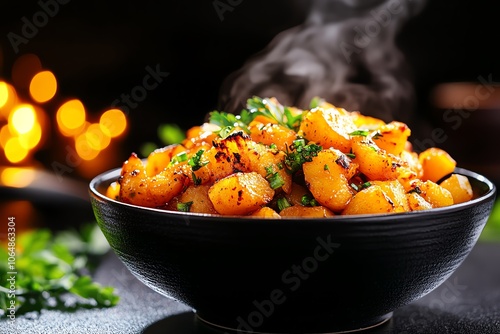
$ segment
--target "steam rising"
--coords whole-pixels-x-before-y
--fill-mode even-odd
[[[424,0],[315,0],[311,11],[305,23],[285,31],[276,36],[266,48],[248,61],[242,68],[228,77],[222,88],[220,101],[222,110],[237,112],[243,108],[246,99],[253,95],[277,97],[283,104],[307,108],[311,99],[317,95],[338,106],[382,118],[387,121],[394,119],[407,120],[413,110],[414,93],[404,56],[395,44],[395,39],[403,24],[422,9]]]

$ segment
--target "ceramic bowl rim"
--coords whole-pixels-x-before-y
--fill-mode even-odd
[[[118,177],[121,168],[116,168],[100,173],[91,180],[88,187],[90,194],[99,200],[115,206],[121,206],[128,209],[143,211],[146,214],[159,214],[169,218],[184,219],[195,218],[206,219],[216,221],[232,221],[236,219],[243,222],[247,221],[255,223],[260,222],[273,222],[308,221],[306,222],[316,221],[336,223],[345,222],[353,223],[357,221],[363,222],[381,220],[403,220],[407,218],[418,216],[423,218],[426,217],[433,217],[454,212],[461,211],[487,201],[496,196],[496,187],[494,183],[484,176],[480,174],[464,168],[457,167],[453,173],[461,174],[474,179],[486,185],[488,189],[485,193],[469,201],[445,207],[431,209],[427,210],[395,213],[373,214],[338,215],[331,217],[318,218],[302,217],[269,218],[233,215],[220,215],[200,213],[182,212],[141,206],[122,202],[108,197],[100,192],[97,187],[102,183]]]

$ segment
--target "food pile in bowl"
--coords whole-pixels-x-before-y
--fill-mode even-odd
[[[453,173],[457,163],[447,152],[438,148],[430,148],[417,154],[408,140],[411,131],[405,123],[394,121],[387,123],[380,119],[345,110],[318,99],[306,110],[281,105],[275,98],[253,97],[247,101],[247,108],[238,115],[213,111],[208,122],[188,130],[186,139],[181,143],[154,150],[144,162],[134,152],[122,166],[120,177],[107,188],[106,196],[134,205],[168,210],[208,214],[265,217],[325,217],[339,215],[392,213],[431,209],[469,201],[474,195],[467,176]]]

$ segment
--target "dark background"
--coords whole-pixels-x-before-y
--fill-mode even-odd
[[[146,99],[129,112],[129,131],[118,159],[124,160],[131,150],[135,150],[145,141],[158,141],[156,127],[161,123],[177,123],[185,129],[202,122],[206,113],[218,107],[219,90],[224,79],[231,73],[240,68],[249,57],[264,48],[277,33],[304,21],[309,5],[307,1],[242,1],[230,11],[225,12],[223,22],[218,16],[211,1],[92,1],[72,0],[59,7],[58,11],[28,44],[19,46],[20,52],[15,54],[7,38],[9,32],[21,34],[22,16],[32,21],[32,16],[42,9],[37,1],[12,1],[0,4],[0,42],[3,58],[0,57],[0,76],[8,79],[13,62],[22,54],[33,53],[39,56],[44,66],[54,72],[59,82],[59,96],[80,98],[89,112],[98,114],[110,106],[114,100],[142,83],[146,65],[154,68],[158,63],[162,71],[171,73],[157,88],[149,92]],[[429,107],[428,99],[430,90],[439,82],[460,81],[476,81],[478,76],[498,78],[500,71],[500,54],[498,50],[498,16],[500,4],[492,1],[436,0],[429,1],[422,13],[407,24],[398,38],[398,43],[405,54],[411,66],[418,99],[416,109],[421,120],[427,120]]]

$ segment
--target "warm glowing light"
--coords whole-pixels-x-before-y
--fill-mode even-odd
[[[7,118],[13,106],[16,105],[18,100],[16,91],[11,85],[5,82],[0,81],[0,116]]]
[[[80,133],[83,129],[85,125],[86,114],[85,113],[85,109],[81,101],[76,99],[68,101],[62,105],[58,110],[56,116],[58,126],[63,135],[70,136],[76,135]]]
[[[13,163],[17,163],[20,162],[26,158],[28,154],[28,150],[23,147],[20,142],[19,138],[15,137],[11,137],[13,138],[9,138],[4,148],[4,153],[6,157],[9,161]]]
[[[36,101],[40,103],[46,102],[53,98],[57,90],[57,81],[54,75],[51,71],[43,71],[38,73],[32,78],[29,89],[32,98]]]
[[[35,178],[35,174],[34,170],[27,168],[8,167],[8,168],[3,169],[0,175],[0,179],[3,185],[10,187],[22,188],[27,186],[31,184]]]
[[[19,141],[22,147],[26,149],[32,149],[36,147],[40,141],[42,136],[42,129],[39,123],[35,123],[34,127],[28,132],[19,136]]]
[[[9,88],[7,83],[2,81],[0,81],[0,108],[4,107],[9,99]]]
[[[125,130],[127,125],[127,121],[125,115],[121,110],[117,109],[110,109],[103,113],[101,117],[99,123],[102,131],[107,135],[112,138],[116,137],[122,134]]]
[[[12,132],[19,134],[24,134],[32,130],[36,122],[36,115],[33,106],[26,104],[21,104],[14,109],[9,116],[9,124],[11,127]]]
[[[97,157],[100,151],[92,148],[87,140],[86,132],[76,137],[75,142],[75,148],[77,153],[82,159],[87,160],[91,160]]]
[[[105,149],[110,143],[110,137],[105,134],[101,129],[100,124],[91,124],[88,128],[85,133],[85,138],[89,146],[93,149],[99,151]]]
[[[9,127],[8,125],[4,125],[0,130],[0,144],[2,148],[5,148],[5,146],[7,142],[12,136],[11,131],[10,133]]]
[[[21,89],[25,89],[29,88],[32,79],[34,75],[42,70],[42,66],[39,57],[33,54],[26,54],[19,57],[15,62],[12,68],[12,79],[16,88]]]

